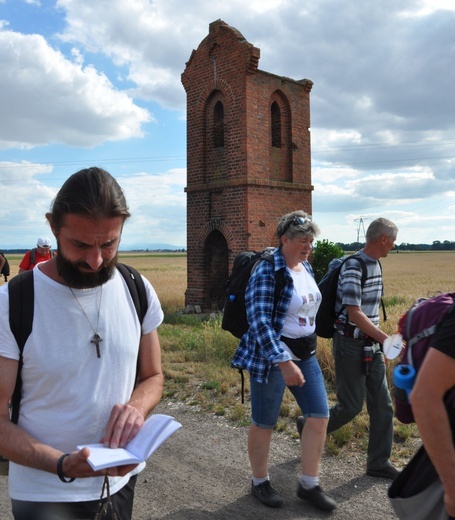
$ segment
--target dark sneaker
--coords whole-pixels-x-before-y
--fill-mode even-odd
[[[299,435],[301,438],[303,429],[306,420],[304,416],[299,416],[296,420],[296,424]]]
[[[268,480],[256,486],[252,482],[251,491],[252,495],[259,499],[264,505],[271,507],[277,508],[283,506],[283,500],[280,496],[272,487],[269,480]]]
[[[399,475],[400,471],[396,469],[393,465],[389,464],[384,467],[384,468],[376,470],[372,469],[367,469],[366,474],[371,477],[383,478],[393,480]]]
[[[337,508],[337,503],[328,495],[324,492],[320,486],[317,486],[310,489],[306,489],[299,483],[297,491],[297,496],[301,499],[307,500],[320,509],[327,511],[331,511]]]

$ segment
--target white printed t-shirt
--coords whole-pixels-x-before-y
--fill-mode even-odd
[[[293,280],[293,290],[291,300],[289,305],[281,334],[286,337],[292,338],[296,338],[308,336],[315,331],[315,320],[318,308],[321,302],[321,294],[317,285],[313,277],[305,268],[298,272],[287,268],[287,270]],[[281,347],[288,352],[289,352],[294,360],[298,359],[292,352],[288,346],[281,342]]]
[[[134,388],[141,328],[133,302],[123,277],[116,269],[113,278],[102,286],[92,289],[73,290],[85,312],[85,316],[69,288],[54,281],[40,271],[37,266],[33,271],[35,292],[33,330],[24,347],[22,373],[23,385],[18,425],[40,441],[66,453],[74,451],[77,445],[100,442],[113,406],[128,401]],[[10,462],[9,493],[12,499],[32,501],[86,501],[99,499],[103,477],[80,478],[71,483],[62,483],[56,475]],[[19,349],[9,327],[8,297],[7,284],[0,289],[0,355],[12,359],[19,359]],[[149,307],[142,325],[142,334],[148,334],[157,328],[163,320],[163,313],[157,296],[151,284],[144,278],[149,303]],[[101,311],[96,330],[101,337],[100,347],[101,357],[97,357],[95,345],[91,342],[94,332],[87,319],[96,327],[99,307]],[[111,493],[115,493],[127,483],[130,474],[124,477],[110,477]]]

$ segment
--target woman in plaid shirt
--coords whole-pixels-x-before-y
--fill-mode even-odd
[[[248,440],[248,452],[253,475],[252,480],[252,495],[269,507],[281,507],[284,501],[271,485],[268,470],[268,459],[272,432],[277,422],[286,385],[294,396],[305,418],[305,423],[301,439],[301,469],[297,490],[298,497],[309,501],[322,510],[336,509],[336,502],[322,490],[319,484],[320,459],[325,441],[329,412],[325,383],[315,354],[316,348],[315,319],[321,298],[308,257],[311,252],[314,238],[319,232],[319,228],[304,211],[296,211],[283,216],[277,226],[278,246],[274,252],[274,264],[264,261],[259,264],[251,276],[245,294],[247,316],[250,326],[248,331],[242,338],[232,361],[232,366],[247,370],[250,376],[252,418]],[[274,309],[275,273],[284,270],[285,284]]]

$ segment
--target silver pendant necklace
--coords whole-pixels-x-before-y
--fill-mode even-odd
[[[91,327],[94,333],[90,342],[95,345],[96,349],[97,358],[101,358],[100,349],[100,342],[103,341],[102,337],[97,332],[99,324],[101,304],[103,286],[101,285],[100,295],[99,300],[98,312],[96,328],[94,327],[92,323],[79,300],[71,287],[69,288],[74,298],[78,304]]]

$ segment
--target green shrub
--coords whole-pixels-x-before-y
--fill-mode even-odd
[[[314,271],[316,282],[319,282],[327,271],[330,261],[335,258],[340,258],[344,253],[343,249],[339,246],[325,239],[317,242],[313,254],[312,266]]]

